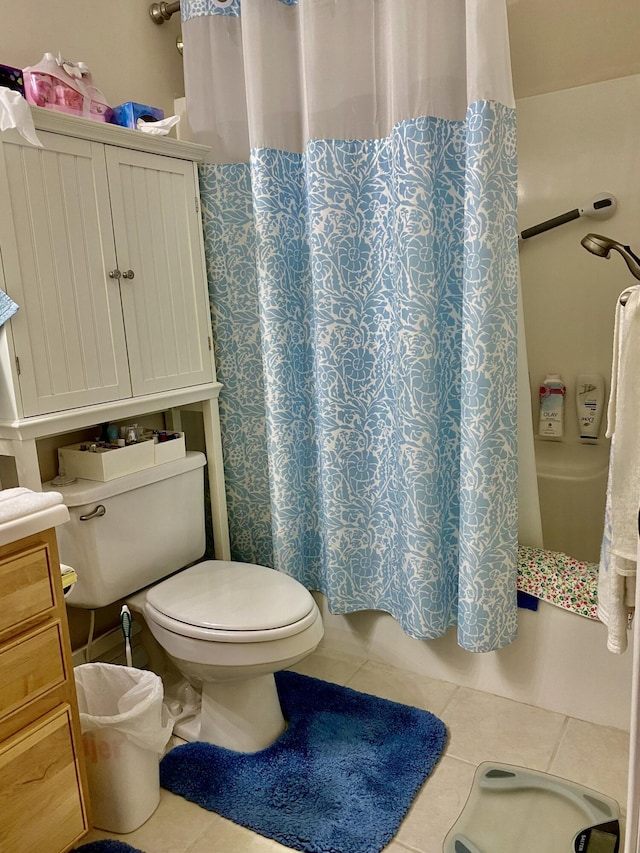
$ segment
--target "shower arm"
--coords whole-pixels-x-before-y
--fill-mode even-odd
[[[174,2],[154,2],[149,8],[149,13],[151,18],[156,24],[161,25],[166,21],[170,20],[172,15],[180,10],[180,0],[174,0]]]

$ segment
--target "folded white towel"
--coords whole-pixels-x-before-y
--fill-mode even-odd
[[[26,488],[21,487],[0,490],[0,523],[11,521],[43,510],[62,503],[63,499],[61,494],[57,492],[35,492]]]
[[[605,522],[598,581],[598,616],[608,627],[608,649],[615,653],[625,652],[627,645],[627,632],[635,596],[635,579],[637,568],[638,514],[640,506],[640,447],[637,441],[637,426],[640,421],[640,313],[640,285],[625,290],[626,302],[623,306],[619,299],[616,308],[611,386],[608,410],[607,436],[612,438],[606,501]]]

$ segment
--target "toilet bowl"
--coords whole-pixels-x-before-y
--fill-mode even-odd
[[[274,673],[299,661],[315,649],[323,636],[323,625],[317,605],[308,591],[292,577],[262,566],[224,561],[205,561],[180,572],[128,600],[129,606],[143,614],[150,633],[178,670],[201,695],[199,714],[189,714],[183,725],[179,719],[174,732],[187,740],[200,740],[242,752],[258,751],[271,744],[286,727],[276,689]]]
[[[273,673],[296,663],[314,650],[324,634],[321,616],[311,593],[294,578],[269,568],[246,563],[202,559],[205,546],[203,474],[204,455],[190,452],[185,457],[103,483],[83,480],[68,486],[43,485],[61,492],[72,519],[57,530],[60,558],[76,570],[78,579],[66,601],[73,606],[94,610],[124,599],[139,623],[150,668],[163,677],[167,705],[177,718],[175,733],[187,740],[204,740],[239,752],[254,752],[271,744],[285,728]]]

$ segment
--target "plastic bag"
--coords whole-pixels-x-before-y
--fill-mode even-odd
[[[82,733],[107,729],[121,733],[134,745],[161,754],[164,750],[173,730],[173,721],[164,705],[164,692],[161,678],[154,673],[136,668],[96,662],[78,666],[74,669]]]
[[[95,120],[108,121],[112,112],[103,94],[93,83],[90,72],[85,63],[66,60],[60,56],[56,57],[51,53],[45,53],[40,63],[23,69],[25,96],[28,102],[36,106],[52,109]]]
[[[15,128],[27,141],[36,146],[42,147],[42,144],[37,136],[31,112],[24,97],[16,91],[0,86],[0,131]]]

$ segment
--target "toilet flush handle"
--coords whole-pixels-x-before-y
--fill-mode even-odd
[[[106,508],[101,504],[96,506],[96,507],[91,513],[84,515],[79,516],[79,521],[86,521],[104,516],[106,513]]]

